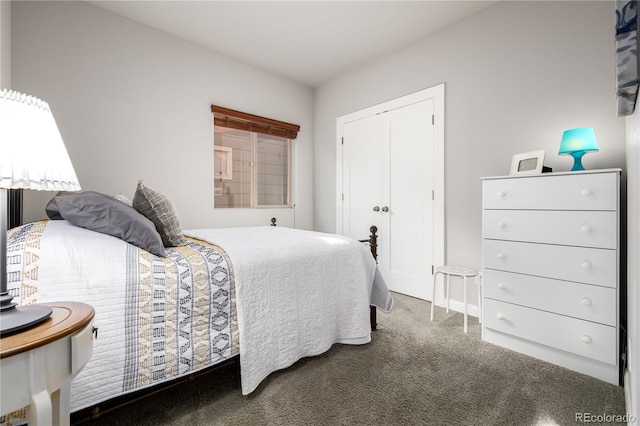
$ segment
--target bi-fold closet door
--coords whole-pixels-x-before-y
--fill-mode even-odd
[[[341,158],[342,164],[337,165],[341,174],[342,185],[338,209],[339,220],[342,228],[338,232],[361,240],[371,224],[377,226],[379,237],[379,268],[391,290],[423,299],[430,299],[431,280],[434,261],[434,99],[427,99],[342,123]]]

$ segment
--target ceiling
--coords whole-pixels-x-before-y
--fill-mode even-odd
[[[88,1],[99,7],[194,43],[237,60],[314,88],[342,73],[420,40],[435,32],[491,5],[497,1],[394,1]]]

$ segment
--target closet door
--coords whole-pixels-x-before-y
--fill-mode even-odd
[[[379,268],[391,290],[427,300],[429,293],[434,251],[433,242],[433,203],[432,199],[433,181],[433,99],[419,102],[343,124],[342,161],[343,202],[342,215],[342,233],[361,240],[369,225],[377,225],[379,236]]]
[[[343,147],[343,202],[342,217],[343,225],[342,234],[357,239],[363,239],[368,238],[370,226],[374,225],[381,229],[380,214],[382,195],[383,176],[381,172],[382,166],[382,148],[386,135],[383,121],[377,116],[371,116],[355,121],[346,123],[343,128]]]
[[[431,279],[431,266],[433,262],[433,202],[432,198],[433,182],[433,127],[431,119],[433,113],[432,100],[428,100],[388,112],[382,115],[389,134],[383,149],[383,206],[381,212],[383,223],[380,227],[380,249],[379,264],[384,276],[392,290],[426,300],[431,297],[427,290]]]

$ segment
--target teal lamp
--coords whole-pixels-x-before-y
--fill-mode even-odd
[[[574,164],[571,171],[585,170],[582,164],[582,158],[585,153],[589,151],[599,151],[593,128],[577,128],[564,131],[558,154],[561,155],[571,155],[574,159]]]

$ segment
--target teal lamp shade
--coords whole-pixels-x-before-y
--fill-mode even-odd
[[[571,155],[574,159],[574,164],[571,171],[585,170],[582,164],[582,158],[585,153],[589,151],[599,151],[593,128],[577,128],[564,131],[558,154],[561,155]]]

